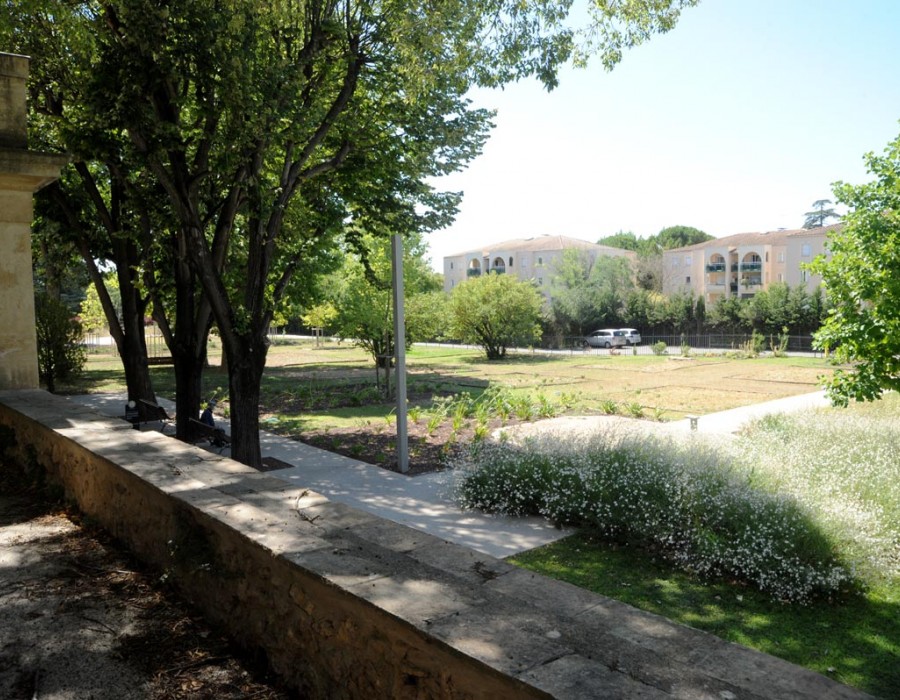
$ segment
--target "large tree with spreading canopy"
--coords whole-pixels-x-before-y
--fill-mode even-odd
[[[179,435],[200,406],[198,377],[205,359],[205,334],[215,322],[228,360],[234,458],[259,465],[258,400],[270,321],[311,251],[334,240],[348,220],[368,219],[381,231],[402,233],[427,228],[427,222],[452,215],[457,199],[434,192],[426,183],[430,177],[458,169],[478,153],[489,126],[489,114],[470,108],[465,94],[474,85],[495,86],[530,75],[553,87],[561,64],[596,53],[611,68],[627,48],[673,26],[681,9],[695,0],[599,0],[589,8],[590,23],[581,34],[567,25],[571,2],[499,0],[428,2],[401,0],[374,3],[351,0],[261,2],[257,0],[119,0],[60,3],[47,0],[4,2],[4,38],[20,39],[41,23],[57,38],[72,26],[88,39],[37,72],[51,88],[55,73],[78,84],[79,134],[92,133],[110,150],[113,163],[128,163],[129,181],[155,194],[165,211],[164,218],[146,217],[153,243],[166,242],[165,260],[174,291],[173,353],[176,363]],[[136,269],[150,259],[140,256]]]

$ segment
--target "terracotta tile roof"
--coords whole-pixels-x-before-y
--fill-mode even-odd
[[[470,249],[444,257],[457,257],[477,252],[481,255],[486,256],[502,252],[542,252],[563,250],[573,248],[618,254],[628,251],[608,246],[600,245],[583,240],[560,235],[544,235],[530,238],[513,239],[491,244],[482,248]]]
[[[725,247],[736,247],[757,244],[771,244],[776,245],[785,243],[787,239],[796,237],[828,235],[830,233],[841,230],[842,222],[826,226],[809,229],[783,229],[765,232],[755,232],[739,233],[684,247],[668,250],[664,252],[688,251],[699,250],[712,247],[716,248]]]

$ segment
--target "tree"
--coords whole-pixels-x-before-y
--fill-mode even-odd
[[[837,362],[852,364],[852,369],[839,369],[825,382],[828,395],[835,405],[846,406],[850,400],[869,401],[877,399],[885,389],[900,390],[900,276],[896,273],[900,266],[900,189],[896,186],[900,173],[900,136],[888,145],[883,155],[866,154],[867,171],[875,177],[871,182],[856,186],[841,182],[836,183],[833,190],[838,202],[848,207],[843,227],[829,236],[828,247],[831,256],[819,256],[810,266],[812,273],[821,274],[831,308],[820,330],[815,335],[816,346],[833,351]]]
[[[597,316],[591,287],[589,281],[593,264],[591,257],[583,251],[576,249],[566,249],[555,264],[551,287],[551,310],[556,327],[564,334],[582,336],[594,328],[597,322]]]
[[[360,225],[345,232],[351,243],[361,230],[429,231],[453,215],[458,195],[434,193],[427,179],[460,168],[478,152],[486,136],[490,114],[470,107],[465,95],[474,84],[494,86],[535,75],[549,88],[556,85],[558,66],[596,52],[608,68],[620,60],[622,51],[672,27],[683,9],[694,0],[637,0],[592,6],[589,32],[579,35],[568,27],[569,4],[544,0],[524,5],[513,0],[430,3],[408,0],[366,5],[343,0],[311,6],[253,0],[194,0],[169,6],[150,0],[60,3],[44,0],[5,3],[0,30],[13,39],[29,35],[33,25],[49,26],[56,37],[73,28],[93,39],[48,67],[44,74],[77,75],[86,80],[78,107],[112,154],[138,167],[112,182],[146,184],[166,213],[152,242],[164,240],[175,309],[173,344],[179,436],[199,407],[199,376],[205,360],[205,338],[214,319],[228,360],[234,458],[252,465],[260,464],[258,402],[271,321],[312,248],[334,244],[336,233],[349,222]],[[119,271],[141,270],[152,258],[140,257]],[[120,277],[123,303],[130,297]]]
[[[597,241],[597,245],[603,245],[631,251],[638,251],[642,241],[631,231],[620,231],[616,233],[602,238]]]
[[[680,225],[676,225],[662,229],[655,238],[660,251],[683,247],[697,244],[713,239],[713,236],[693,227]]]
[[[75,377],[82,371],[86,358],[86,352],[82,342],[83,335],[81,325],[66,305],[48,293],[44,292],[37,295],[35,301],[35,313],[39,375],[50,393],[56,392],[56,381]]]
[[[533,283],[520,280],[511,275],[500,275],[492,273],[469,279],[454,288],[450,300],[451,334],[463,342],[475,344],[483,348],[489,360],[503,359],[509,347],[532,345],[541,338],[540,320],[543,300]]]
[[[815,201],[812,206],[813,210],[804,214],[805,220],[803,226],[804,229],[810,229],[825,226],[828,219],[835,218],[840,218],[833,208],[825,208],[832,204],[831,200],[824,199]]]
[[[348,253],[341,268],[333,275],[328,286],[331,290],[328,304],[334,311],[332,326],[341,338],[350,340],[369,354],[375,363],[377,380],[388,398],[390,391],[390,373],[395,353],[393,298],[391,285],[392,275],[392,257],[390,240],[367,236],[359,243],[364,247],[363,254]],[[404,247],[405,343],[406,348],[416,340],[426,338],[434,329],[437,320],[426,316],[436,311],[429,303],[416,303],[417,297],[427,294],[444,294],[435,290],[434,276],[423,256],[424,246],[413,239]]]

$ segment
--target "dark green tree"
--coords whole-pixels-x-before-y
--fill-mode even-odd
[[[829,219],[836,218],[840,218],[833,208],[828,206],[832,204],[831,200],[825,199],[814,201],[812,206],[813,210],[804,214],[805,219],[803,226],[804,229],[810,229],[825,226]]]
[[[697,244],[713,239],[714,237],[696,228],[688,226],[678,225],[662,229],[655,237],[656,243],[660,251],[683,247]]]

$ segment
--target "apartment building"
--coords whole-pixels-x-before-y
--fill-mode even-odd
[[[663,252],[663,292],[667,295],[683,292],[692,292],[696,296],[703,296],[708,306],[721,299],[731,297],[748,298],[778,282],[783,282],[792,287],[803,286],[811,293],[820,285],[821,278],[804,269],[802,265],[827,252],[825,243],[829,235],[841,228],[841,223],[812,229],[782,230],[759,233],[742,233]]]
[[[634,260],[635,254],[631,251],[595,244],[583,240],[557,235],[543,235],[531,238],[509,240],[448,256],[443,258],[444,290],[449,293],[454,287],[471,277],[493,272],[500,274],[512,274],[523,280],[534,280],[548,298],[557,262],[562,256],[565,250],[574,249],[582,251],[594,260],[599,256],[624,257]]]

